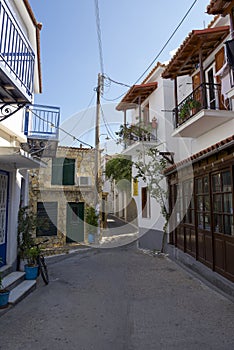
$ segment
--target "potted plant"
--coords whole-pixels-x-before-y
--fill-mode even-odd
[[[94,243],[95,239],[95,234],[97,233],[98,221],[98,215],[93,207],[87,207],[85,211],[85,221],[88,226],[88,242],[90,243]]]
[[[191,99],[189,102],[189,107],[191,112],[192,110],[192,114],[195,114],[197,111],[201,106],[201,105],[200,101],[199,101],[195,99]]]
[[[1,271],[0,272],[0,309],[3,308],[7,307],[8,305],[10,291],[3,286],[3,279]],[[0,263],[2,260],[0,256],[0,258]]]
[[[189,117],[190,112],[189,101],[185,101],[185,103],[180,107],[179,114],[179,123],[181,123],[188,117]]]
[[[40,252],[39,248],[36,246],[31,246],[33,247],[28,247],[25,252],[25,256],[27,260],[27,265],[26,263],[24,267],[25,273],[25,279],[28,280],[36,279],[38,275],[38,268],[39,270],[38,261],[38,256]]]
[[[21,207],[19,208],[18,217],[18,234],[17,238],[18,248],[18,269],[20,270],[24,270],[24,266],[27,261],[27,252],[33,245],[34,241],[32,235],[36,227],[36,219],[32,212],[28,206],[24,206],[26,207]]]
[[[24,271],[24,265],[35,265],[35,257],[37,257],[39,248],[35,247],[33,235],[36,229],[39,230],[43,227],[45,229],[49,228],[48,220],[42,218],[38,218],[36,214],[33,213],[31,209],[27,206],[23,207],[20,207],[18,214],[18,269]]]

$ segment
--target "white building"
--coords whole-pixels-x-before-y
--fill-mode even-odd
[[[51,126],[45,125],[42,121],[40,128],[36,123],[42,108],[37,107],[36,113],[32,114],[26,106],[33,110],[34,94],[42,91],[40,56],[40,32],[42,25],[37,22],[27,0],[0,0],[0,54],[1,58],[0,63],[0,254],[3,265],[9,265],[16,269],[17,251],[17,231],[18,211],[20,204],[26,205],[28,201],[28,169],[37,168],[45,165],[40,159],[40,154],[36,152],[42,148],[42,139],[57,138],[57,131],[50,133]],[[59,116],[59,111],[52,109],[56,116],[56,126],[58,126]],[[52,117],[49,111],[49,119]]]
[[[234,1],[212,1],[207,9],[209,14],[219,14],[206,29],[198,30],[193,30],[185,39],[167,66],[163,74],[163,79],[173,79],[175,91],[174,122],[173,138],[191,139],[191,153],[189,157],[180,157],[179,161],[167,169],[166,173],[169,185],[171,212],[172,216],[170,221],[171,229],[169,240],[172,247],[189,255],[234,282],[234,219],[233,215],[234,195],[233,168],[234,164],[234,118],[233,105],[234,92],[233,73],[234,69],[233,18]],[[190,89],[183,97],[178,95],[178,78],[189,77]],[[182,92],[188,87],[182,86]]]
[[[157,148],[160,152],[161,156],[167,156],[169,161],[173,161],[178,155],[185,156],[190,148],[190,142],[172,139],[171,135],[173,128],[173,124],[171,118],[171,112],[174,107],[173,82],[161,78],[161,76],[165,69],[165,65],[158,63],[141,84],[132,87],[123,98],[116,108],[116,109],[124,112],[124,124],[128,132],[124,140],[125,144],[123,154],[131,157],[133,163],[140,158],[147,163],[147,152],[149,148]],[[140,246],[157,249],[161,248],[162,233],[164,224],[164,220],[161,214],[161,209],[155,198],[152,198],[149,192],[147,182],[139,178],[138,182],[133,183],[132,190],[132,197],[136,205],[138,226],[139,226]],[[122,204],[124,217],[126,220],[128,216],[127,210],[128,204],[131,200],[126,193],[123,193],[119,196],[119,200]],[[131,109],[131,125],[126,125],[127,111]],[[136,174],[136,170],[133,166],[133,178]]]

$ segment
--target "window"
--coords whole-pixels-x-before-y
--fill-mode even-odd
[[[144,126],[148,126],[149,122],[149,104],[148,104],[144,107],[143,112],[143,116]]]
[[[214,231],[217,233],[221,233],[229,235],[234,235],[233,222],[233,200],[232,193],[231,176],[231,172],[228,170],[226,170],[212,175],[212,189],[213,205],[213,209]]]
[[[196,179],[196,191],[197,211],[197,218],[198,228],[210,231],[211,229],[211,223],[210,204],[209,183],[209,176],[205,176],[200,178]]]
[[[185,222],[186,223],[195,225],[195,208],[194,204],[193,185],[193,180],[189,180],[183,183],[183,208],[186,213],[184,220]]]
[[[75,159],[63,158],[53,158],[52,161],[52,175],[51,184],[54,185],[74,185],[75,183],[75,179],[74,181],[75,175]]]
[[[46,223],[47,224],[45,226],[41,225],[41,227],[37,227],[36,235],[39,236],[52,236],[57,235],[57,206],[58,208],[57,202],[38,202],[37,205],[37,217],[42,220],[39,221],[43,223],[43,219]]]
[[[150,203],[148,187],[143,187],[142,190],[142,217],[145,218],[149,218],[150,216]]]

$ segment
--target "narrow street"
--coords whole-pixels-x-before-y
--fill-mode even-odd
[[[138,237],[138,228],[132,224],[125,221],[113,215],[109,214],[107,220],[107,228],[103,230],[102,237],[102,238],[99,245],[98,246],[102,248],[110,248],[123,246],[130,243],[134,242]]]
[[[165,349],[182,350],[208,350],[232,350],[234,346],[234,335],[233,331],[234,317],[234,304],[223,296],[208,287],[164,256],[150,256],[132,246],[127,248],[107,249],[94,249],[47,259],[51,283],[45,287],[40,279],[37,289],[24,300],[0,317],[0,350],[54,350],[76,350],[161,350]]]

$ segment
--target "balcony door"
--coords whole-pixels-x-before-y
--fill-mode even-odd
[[[217,98],[218,96],[216,89],[215,91],[214,70],[214,66],[212,66],[205,72],[206,82],[206,87],[207,101],[207,105],[208,109],[216,109],[218,104]]]

